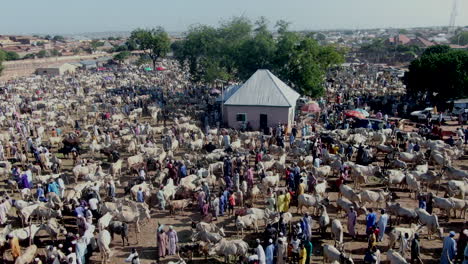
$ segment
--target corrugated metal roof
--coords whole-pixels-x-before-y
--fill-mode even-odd
[[[269,106],[290,107],[295,105],[297,100],[300,96],[297,92],[283,82],[268,70],[259,69],[255,72],[242,86],[235,90],[231,96],[226,100],[225,105],[259,106]]]

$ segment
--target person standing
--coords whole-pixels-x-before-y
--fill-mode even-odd
[[[443,247],[440,262],[440,264],[448,264],[453,263],[456,253],[457,248],[456,246],[456,242],[454,239],[455,235],[455,231],[450,231],[449,236],[446,237],[443,242]]]
[[[421,264],[423,263],[420,258],[420,246],[419,235],[417,234],[415,234],[411,244],[411,264],[414,264],[415,262],[419,264]]]
[[[377,226],[379,230],[379,234],[377,240],[379,242],[381,242],[383,239],[385,231],[388,221],[389,218],[384,209],[381,210],[381,215],[377,223]]]
[[[310,240],[306,240],[304,241],[303,242],[304,246],[306,250],[307,255],[306,257],[305,264],[309,264],[310,263],[310,259],[312,255],[313,250],[313,246],[311,241]]]
[[[173,226],[170,226],[169,229],[166,234],[167,234],[168,242],[168,255],[176,255],[177,249],[178,237],[177,233],[174,229]]]
[[[267,247],[265,251],[266,259],[266,264],[273,264],[274,259],[274,255],[275,247],[273,243],[273,240],[270,238],[268,241],[269,245]]]
[[[144,193],[141,187],[139,187],[139,189],[137,193],[137,202],[142,203],[144,202]]]
[[[164,192],[163,191],[163,187],[165,186],[161,186],[159,190],[158,189],[157,198],[158,199],[161,210],[165,210],[166,203],[165,198]]]
[[[356,235],[355,228],[357,220],[357,214],[352,205],[349,212],[346,215],[348,219],[347,225],[348,227],[348,231],[350,235],[353,239],[356,239]]]
[[[266,258],[264,250],[261,244],[259,239],[257,239],[256,242],[257,242],[257,246],[255,250],[258,257],[259,264],[266,264]]]
[[[307,250],[305,248],[304,243],[301,243],[300,247],[299,260],[299,264],[306,264],[307,258]]]
[[[157,239],[158,253],[159,258],[164,258],[166,255],[166,251],[168,244],[168,239],[166,234],[163,229],[163,226],[160,226],[158,229]]]
[[[280,233],[278,239],[277,238],[277,243],[276,250],[277,248],[276,255],[276,264],[285,264],[286,262],[285,260],[287,256],[287,238],[283,236],[283,233]]]
[[[376,215],[372,208],[369,208],[369,213],[366,217],[366,234],[369,235],[370,235],[372,231],[371,232],[372,227],[374,227],[376,220]]]

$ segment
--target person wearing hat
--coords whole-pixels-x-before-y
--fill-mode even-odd
[[[287,249],[288,245],[287,243],[287,239],[283,234],[281,231],[279,234],[279,237],[277,238],[276,249],[276,264],[282,264],[286,263],[287,253]]]
[[[266,259],[266,264],[273,264],[274,258],[275,247],[273,243],[273,239],[272,241],[271,237],[268,241],[268,246],[267,246],[265,251]]]
[[[423,263],[421,259],[420,258],[420,245],[419,236],[417,233],[414,235],[414,239],[412,240],[411,249],[411,264],[418,263]]]
[[[445,237],[444,241],[443,242],[443,247],[441,256],[440,260],[440,264],[448,264],[453,263],[455,258],[457,249],[456,242],[454,238],[456,234],[454,231],[450,231],[449,236]]]
[[[161,225],[158,229],[157,237],[158,255],[159,258],[164,258],[166,255],[166,251],[168,243],[168,238],[165,232],[164,233],[163,225]]]
[[[168,231],[166,233],[168,240],[168,255],[176,255],[177,248],[178,238],[177,232],[175,231],[173,226],[170,226]]]
[[[356,227],[357,218],[357,214],[353,206],[351,206],[349,211],[346,215],[348,219],[347,223],[348,229],[348,231],[351,237],[354,239],[356,238],[355,225]]]
[[[263,248],[259,239],[256,239],[257,245],[255,251],[258,257],[258,263],[261,264],[266,264],[266,259],[265,252]]]

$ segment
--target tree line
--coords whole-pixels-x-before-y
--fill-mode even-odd
[[[168,34],[161,28],[147,30],[139,29],[133,31],[124,48],[126,50],[138,49],[145,50],[144,56],[149,57],[155,67],[157,60],[172,51],[175,58],[190,71],[193,81],[206,84],[210,84],[220,81],[246,81],[257,69],[268,69],[292,87],[303,94],[315,97],[323,95],[325,75],[329,67],[344,62],[343,51],[333,46],[322,46],[314,39],[313,34],[302,34],[289,30],[289,22],[279,21],[275,24],[275,31],[270,31],[268,22],[265,18],[261,18],[254,22],[242,17],[236,17],[221,23],[216,27],[205,25],[192,26],[185,34],[183,39],[175,41],[171,44]],[[119,58],[125,57],[123,53]]]

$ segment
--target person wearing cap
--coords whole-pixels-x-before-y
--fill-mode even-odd
[[[163,229],[163,225],[158,228],[157,238],[158,256],[160,258],[164,258],[166,255],[166,251],[168,243],[168,238],[166,234]]]
[[[443,242],[443,247],[441,256],[440,260],[440,264],[448,264],[453,263],[456,255],[457,249],[456,242],[454,238],[456,234],[454,231],[450,231],[449,236],[445,237],[444,241]]]
[[[355,228],[357,220],[357,214],[353,206],[351,206],[349,211],[346,215],[348,219],[347,223],[348,231],[351,237],[355,240],[356,236]]]
[[[287,239],[283,234],[281,231],[279,234],[279,237],[277,238],[276,249],[276,264],[282,264],[286,263],[287,253],[287,249],[288,245],[287,243]]]
[[[385,231],[388,221],[389,218],[384,209],[381,210],[381,215],[377,223],[377,226],[379,230],[379,234],[377,240],[379,242],[381,242],[383,239]]]
[[[272,239],[269,239],[268,242],[268,246],[267,246],[265,251],[266,259],[266,264],[273,264],[274,258],[275,247]]]
[[[164,187],[165,186],[161,185],[157,194],[157,199],[158,199],[161,210],[165,210],[166,202],[164,193],[163,189]]]
[[[37,258],[34,259],[34,263],[37,264],[42,264],[43,263],[40,258],[35,257]]]
[[[423,263],[421,259],[420,258],[420,246],[419,235],[416,233],[414,236],[414,237],[411,244],[411,264],[418,263]]]
[[[266,264],[266,259],[265,252],[263,248],[259,239],[257,239],[256,242],[257,242],[257,246],[255,250],[256,253],[258,257],[258,263],[261,264]]]
[[[170,226],[168,231],[166,232],[168,240],[168,255],[176,255],[177,248],[178,238],[177,232],[174,230],[173,226]]]

